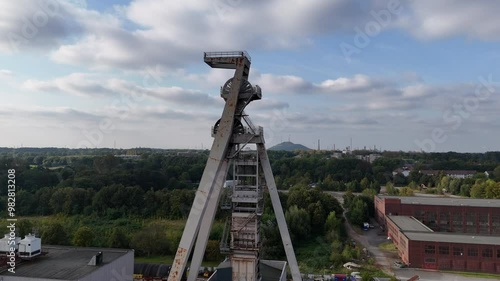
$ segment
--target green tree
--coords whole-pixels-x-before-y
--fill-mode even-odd
[[[35,213],[35,209],[38,203],[36,200],[35,196],[33,193],[23,190],[19,190],[16,194],[16,203],[18,214],[24,216],[32,215]],[[42,204],[45,202],[41,202]]]
[[[74,235],[73,240],[73,245],[83,247],[88,247],[92,245],[93,245],[94,236],[94,232],[93,231],[90,227],[86,226],[82,226],[77,229],[77,230]]]
[[[450,178],[447,176],[445,176],[441,178],[437,187],[440,191],[449,191],[450,182]]]
[[[487,180],[485,184],[485,189],[484,198],[491,199],[500,199],[500,182],[497,182],[493,180]]]
[[[292,240],[297,241],[306,239],[310,236],[311,226],[310,217],[307,211],[303,209],[299,209],[296,205],[292,205],[288,210],[285,215],[286,221],[291,233]]]
[[[369,188],[368,189],[364,189],[362,192],[362,195],[373,198],[377,194],[376,190]]]
[[[67,187],[69,188],[57,188],[53,193],[51,197],[49,202],[49,206],[51,207],[53,213],[57,214],[59,213],[70,214],[68,213],[67,213],[67,209],[71,207],[71,197],[70,199],[71,188]]]
[[[169,253],[171,246],[169,240],[165,239],[166,233],[165,228],[158,224],[153,224],[143,228],[143,229],[133,235],[131,242],[131,246],[140,254],[144,254],[148,256],[155,255],[164,255]]]
[[[311,222],[311,228],[317,230],[322,231],[324,227],[325,221],[325,211],[321,202],[322,201],[318,201],[315,203],[313,203],[308,206],[308,213],[310,214]]]
[[[355,192],[361,192],[361,187],[360,183],[356,180],[354,180],[347,183],[346,188],[348,191]]]
[[[385,187],[386,187],[386,193],[389,195],[395,196],[399,195],[399,190],[395,188],[393,184],[389,182],[388,182]]]
[[[380,183],[376,180],[370,183],[370,189],[372,189],[376,191],[376,194],[379,194],[380,192],[381,187]]]
[[[341,255],[344,260],[352,260],[354,257],[353,249],[349,246],[345,246],[343,250]]]
[[[107,245],[111,248],[129,248],[130,242],[128,237],[124,231],[119,227],[115,227],[111,232],[108,238]]]
[[[399,190],[399,195],[402,196],[414,196],[414,190],[409,187],[404,187]]]
[[[215,240],[209,240],[207,243],[207,244],[204,256],[204,260],[209,261],[214,261],[219,262],[223,260],[223,257],[221,253],[220,252],[219,245],[219,241]]]
[[[467,197],[471,196],[470,195],[471,185],[469,184],[462,184],[460,187],[460,191],[459,195]]]
[[[449,188],[449,192],[455,195],[460,193],[461,180],[459,179],[453,179],[450,181]]]
[[[373,274],[367,271],[366,271],[362,273],[361,277],[362,277],[361,281],[372,281],[374,276],[373,275]]]
[[[369,219],[369,215],[368,217],[369,212],[367,203],[363,201],[364,200],[360,197],[355,197],[348,213],[348,217],[350,221],[353,225],[362,226],[363,223],[368,221]]]
[[[44,244],[61,245],[66,245],[68,242],[68,236],[66,231],[62,224],[61,224],[57,222],[50,224],[43,229],[42,233],[41,238],[44,243]]]
[[[496,181],[500,182],[500,165],[499,165],[494,169],[493,174],[493,176]]]
[[[17,233],[19,237],[23,237],[31,233],[33,233],[33,226],[34,226],[32,221],[27,219],[21,219],[17,222],[16,227],[18,228],[19,232]]]
[[[414,181],[411,181],[408,185],[408,187],[414,190],[420,189],[419,188],[418,184]]]
[[[486,185],[484,181],[482,180],[477,180],[475,184],[471,187],[470,194],[471,197],[474,198],[485,198],[485,193]]]
[[[361,190],[364,190],[370,188],[370,182],[367,177],[365,177],[361,180],[360,184],[361,188]]]

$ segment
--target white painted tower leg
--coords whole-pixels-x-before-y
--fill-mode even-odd
[[[261,144],[257,144],[257,150],[259,155],[260,161],[265,177],[268,189],[276,218],[286,254],[292,277],[294,281],[302,281],[297,261],[295,255],[291,239],[288,230],[284,214],[279,197],[271,167],[265,146],[262,142]]]

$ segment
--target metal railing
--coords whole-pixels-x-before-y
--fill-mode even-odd
[[[223,52],[204,52],[204,58],[209,58],[228,57],[245,57],[249,60],[247,61],[251,61],[251,57],[249,55],[246,51],[227,51]]]
[[[223,232],[219,246],[220,248],[221,253],[229,253],[230,251],[230,244],[229,240],[230,228],[231,227],[229,218],[227,218],[225,223]]]

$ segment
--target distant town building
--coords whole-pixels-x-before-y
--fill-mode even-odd
[[[114,155],[115,157],[127,160],[139,160],[141,159],[141,155],[131,155],[128,154],[124,155]]]
[[[445,175],[451,178],[456,178],[460,179],[471,178],[478,172],[474,170],[420,170],[419,172],[424,175],[433,176],[437,175],[442,172]]]
[[[334,152],[331,157],[333,158],[340,159],[344,156],[343,155],[341,152]]]
[[[399,168],[397,169],[392,172],[393,176],[395,176],[400,173],[401,174],[406,177],[408,177],[411,171],[409,169],[405,169]]]
[[[372,163],[377,159],[381,157],[381,155],[377,154],[370,154],[368,155],[356,155],[356,158],[360,160],[366,161],[367,162]]]

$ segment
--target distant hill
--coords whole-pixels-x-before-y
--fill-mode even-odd
[[[295,144],[291,142],[283,142],[281,143],[276,145],[268,149],[271,150],[277,150],[288,151],[303,150],[307,151],[312,149],[300,144]]]

